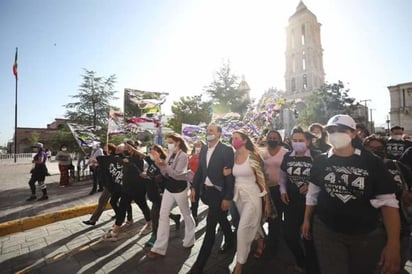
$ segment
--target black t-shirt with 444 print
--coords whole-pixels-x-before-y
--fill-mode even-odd
[[[280,167],[282,171],[284,171],[287,175],[287,182],[286,186],[288,195],[291,200],[303,198],[305,198],[303,194],[300,194],[299,190],[303,185],[308,183],[309,175],[310,177],[310,172],[312,165],[312,158],[309,156],[300,156],[298,157],[293,155],[292,152],[288,152],[284,157]]]
[[[402,155],[407,149],[408,148],[412,146],[412,142],[404,140],[401,140],[389,139],[386,144],[387,157],[390,159],[392,159],[399,160]]]
[[[335,155],[330,151],[316,158],[311,169],[310,182],[321,188],[318,198],[318,203],[316,207],[316,214],[331,230],[341,233],[354,235],[357,234],[364,234],[372,231],[379,225],[379,210],[375,208],[371,205],[370,200],[376,198],[377,195],[395,193],[396,189],[396,185],[381,159],[366,150],[355,149],[355,153],[348,157],[342,157]]]

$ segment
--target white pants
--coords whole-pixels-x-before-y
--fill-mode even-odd
[[[239,212],[240,218],[237,233],[237,249],[236,258],[237,262],[241,264],[245,264],[247,260],[253,240],[260,234],[260,225],[262,213],[262,198],[241,192],[236,202],[236,205]]]
[[[154,245],[151,250],[152,251],[165,256],[167,250],[170,231],[169,219],[169,215],[175,203],[178,205],[180,211],[183,216],[185,224],[185,233],[183,241],[183,246],[188,247],[193,246],[195,242],[195,223],[191,213],[189,205],[187,189],[185,191],[178,193],[172,193],[167,190],[164,191],[162,199],[160,212],[159,219],[159,225],[157,233],[157,237]]]

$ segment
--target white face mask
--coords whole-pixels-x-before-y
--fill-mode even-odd
[[[350,136],[348,134],[339,132],[329,133],[329,142],[333,147],[337,149],[341,149],[346,147],[350,144],[352,140]]]
[[[200,147],[196,147],[195,150],[195,152],[196,154],[200,153],[201,148]]]
[[[67,152],[67,148],[62,148],[61,150],[65,152],[66,150]]]
[[[170,144],[169,142],[168,147],[169,154],[170,152],[171,154],[175,152],[175,145],[174,144]]]
[[[402,135],[394,135],[393,134],[392,139],[397,140],[397,141],[402,140]]]
[[[212,141],[216,139],[216,136],[214,135],[207,135],[206,139],[207,139],[208,142]]]

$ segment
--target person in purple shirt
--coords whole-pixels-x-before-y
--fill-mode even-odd
[[[29,181],[29,185],[31,190],[31,196],[25,201],[31,201],[36,200],[40,201],[48,199],[47,190],[45,183],[45,178],[48,173],[47,166],[46,168],[47,155],[43,149],[43,143],[36,143],[33,147],[36,153],[34,157],[32,162],[34,165],[30,172],[31,172],[31,177]],[[36,194],[36,190],[35,183],[37,181],[39,186],[42,191],[43,195],[37,200]]]

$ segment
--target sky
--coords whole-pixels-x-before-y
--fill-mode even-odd
[[[258,99],[268,88],[274,87],[284,90],[286,31],[288,19],[296,10],[299,0],[73,0],[69,1],[47,0],[1,0],[0,8],[0,145],[5,145],[14,135],[15,80],[12,71],[16,46],[19,50],[18,63],[18,127],[45,127],[56,118],[63,118],[66,111],[63,105],[75,101],[71,96],[77,94],[84,69],[93,70],[100,76],[106,77],[115,74],[117,78],[116,88],[119,99],[111,103],[122,108],[124,87],[149,91],[166,92],[170,94],[162,110],[165,114],[171,114],[170,107],[179,97],[201,94],[225,61],[229,61],[234,73],[245,78],[251,89],[250,97]],[[331,83],[340,80],[352,91],[348,94],[358,100],[368,100],[376,125],[384,126],[390,110],[390,101],[387,86],[412,81],[412,22],[410,18],[412,0],[303,0],[307,7],[314,13],[321,24],[321,37],[326,81]]]

